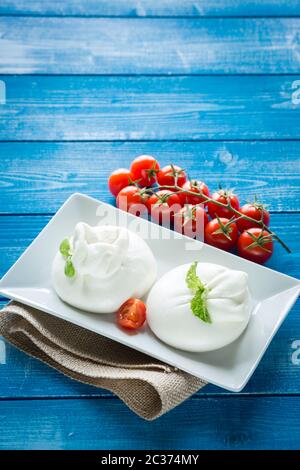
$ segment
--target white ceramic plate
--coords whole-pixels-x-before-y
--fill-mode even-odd
[[[179,368],[209,382],[231,391],[240,391],[250,378],[276,332],[299,295],[300,283],[297,279],[284,275],[178,234],[145,220],[120,211],[114,207],[80,194],[74,194],[66,202],[34,241],[3,278],[0,283],[0,294],[24,303],[103,335]],[[151,232],[151,238],[146,240],[153,251],[158,263],[159,276],[178,265],[196,260],[221,264],[229,268],[242,270],[248,273],[253,302],[251,319],[245,332],[232,344],[219,350],[205,353],[186,353],[168,346],[155,337],[147,327],[136,334],[128,334],[118,328],[113,315],[90,314],[71,307],[58,298],[51,285],[50,273],[52,261],[62,239],[71,234],[78,221],[83,221],[91,225],[102,223],[118,223],[145,236]]]

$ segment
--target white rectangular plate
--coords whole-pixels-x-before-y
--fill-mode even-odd
[[[296,279],[244,260],[236,256],[211,247],[198,241],[192,240],[145,220],[120,211],[112,206],[80,194],[74,194],[66,202],[0,282],[0,293],[7,297],[37,308],[117,341],[179,368],[202,379],[231,391],[239,391],[244,387],[256,368],[271,341],[299,294],[300,282]],[[179,265],[197,260],[221,264],[233,269],[243,270],[249,274],[250,289],[253,299],[252,315],[248,326],[244,333],[231,345],[216,351],[204,353],[187,353],[167,346],[154,336],[147,326],[137,334],[128,334],[118,328],[113,315],[90,314],[71,307],[59,299],[52,287],[50,275],[52,261],[62,239],[70,235],[79,221],[83,221],[91,225],[106,223],[117,223],[140,233],[152,233],[147,241],[157,259],[159,276]]]

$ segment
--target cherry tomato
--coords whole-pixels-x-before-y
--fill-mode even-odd
[[[132,181],[137,181],[139,185],[143,187],[147,187],[153,185],[156,180],[156,176],[160,168],[158,163],[156,159],[152,156],[148,155],[142,155],[135,158],[131,164],[130,170],[131,174]]]
[[[174,219],[174,226],[175,230],[183,234],[192,238],[196,238],[199,240],[204,240],[204,229],[208,222],[208,216],[203,207],[199,206],[185,205],[179,212],[175,214]]]
[[[232,208],[239,210],[239,202],[237,196],[231,191],[221,189],[213,193],[211,197],[212,199],[223,204],[228,204],[228,201],[230,201]],[[208,202],[207,206],[209,214],[213,218],[217,216],[221,217],[230,218],[234,216],[234,212],[228,208],[219,206],[212,202]]]
[[[235,222],[227,218],[216,218],[207,223],[205,229],[205,242],[210,245],[227,251],[233,248],[237,240],[238,236],[238,230]]]
[[[177,186],[181,186],[185,183],[187,179],[187,175],[183,169],[176,165],[167,165],[160,170],[157,175],[157,181],[160,186],[174,186],[177,178]]]
[[[238,250],[238,254],[242,257],[248,260],[261,264],[265,263],[271,256],[273,252],[273,242],[272,238],[268,232],[259,228],[251,228],[243,232],[239,237],[237,246]]]
[[[268,226],[270,222],[270,215],[268,211],[264,209],[263,205],[256,203],[251,204],[246,204],[239,209],[241,213],[258,221],[264,220],[262,221]],[[251,228],[256,227],[260,228],[260,226],[254,222],[249,221],[245,219],[237,219],[237,223],[239,231],[242,232]]]
[[[134,186],[127,186],[121,190],[117,196],[116,203],[118,208],[136,215],[140,215],[147,211],[147,195],[143,191],[143,190]]]
[[[138,299],[134,298],[131,298],[124,302],[121,306],[117,312],[117,321],[118,325],[122,327],[127,329],[134,330],[140,328],[144,323],[146,319],[146,307],[145,303]]]
[[[130,184],[131,179],[131,175],[129,170],[124,168],[122,168],[115,170],[110,176],[108,182],[109,189],[111,193],[115,196],[117,196],[121,189],[122,189]]]
[[[178,212],[181,208],[181,201],[179,196],[175,193],[171,191],[167,190],[161,190],[151,195],[147,202],[148,210],[152,218],[158,222],[168,226],[170,225],[174,218],[174,214]]]
[[[181,193],[181,196],[182,204],[190,204],[194,205],[202,202],[206,199],[200,196],[202,195],[207,196],[209,196],[209,190],[207,186],[204,182],[196,180],[191,180],[186,182],[182,185],[182,189],[189,191],[195,194],[196,195],[184,193]]]

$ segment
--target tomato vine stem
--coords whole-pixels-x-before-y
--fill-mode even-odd
[[[292,253],[290,249],[282,239],[273,231],[261,220],[259,221],[242,213],[238,210],[231,206],[230,200],[229,198],[227,204],[215,200],[204,194],[199,192],[199,196],[201,196],[202,201],[194,206],[200,206],[204,203],[211,202],[216,205],[223,208],[227,208],[240,218],[253,222],[258,225],[264,230],[268,232],[272,238],[274,238],[288,253]],[[159,186],[159,190],[163,189],[172,190],[172,191],[176,190],[176,194],[181,193],[189,194],[195,197],[198,193],[191,191],[183,189],[177,185],[175,179],[175,185],[167,185]]]

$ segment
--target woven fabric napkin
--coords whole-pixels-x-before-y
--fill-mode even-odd
[[[71,378],[84,383],[109,390],[119,396],[129,408],[143,418],[149,420],[154,420],[178,405],[207,383],[197,378],[114,341],[38,310],[12,301],[0,312],[0,334],[13,345],[30,355],[42,361]]]

